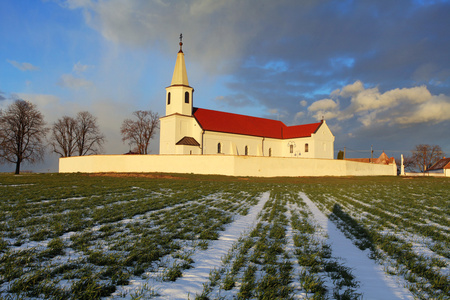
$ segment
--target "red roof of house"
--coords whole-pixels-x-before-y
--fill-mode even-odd
[[[358,162],[371,163],[371,162],[375,164],[387,164],[385,165],[394,164],[395,162],[395,158],[393,157],[389,158],[385,153],[384,150],[380,156],[380,157],[374,159],[368,158],[345,158],[345,160]]]
[[[435,170],[446,169],[450,169],[450,158],[446,158],[444,157],[438,161],[426,171]]]
[[[254,136],[271,138],[284,139],[304,137],[309,137],[314,134],[323,122],[293,126],[286,126],[283,122],[275,120],[242,115],[199,108],[193,108],[193,115],[204,130],[228,133]]]

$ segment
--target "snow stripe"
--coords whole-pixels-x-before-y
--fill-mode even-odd
[[[261,197],[259,203],[251,208],[249,212],[246,216],[241,216],[232,223],[227,228],[221,235],[218,240],[212,242],[207,250],[198,252],[191,257],[194,261],[193,268],[183,272],[183,276],[174,282],[155,282],[152,286],[161,295],[155,299],[180,299],[195,298],[195,294],[200,294],[203,289],[203,284],[208,281],[209,277],[210,271],[221,266],[222,262],[222,257],[225,256],[234,243],[238,240],[241,235],[255,225],[258,213],[260,212],[269,198],[271,192],[265,192]]]
[[[363,299],[367,300],[392,299],[414,299],[409,291],[398,284],[393,277],[386,275],[380,265],[376,264],[374,260],[369,259],[368,254],[368,250],[362,251],[359,249],[328,219],[308,197],[305,193],[300,193],[301,198],[308,206],[314,217],[318,223],[325,231],[328,235],[330,244],[332,248],[332,253],[334,257],[340,257],[345,261],[345,265],[352,269],[352,273],[361,284],[357,292],[363,294]]]

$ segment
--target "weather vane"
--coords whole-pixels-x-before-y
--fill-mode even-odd
[[[179,46],[180,44],[180,51],[178,52],[182,52],[182,44],[183,46],[182,40],[182,36],[183,38],[182,33],[180,33],[180,38],[179,36],[180,41]]]

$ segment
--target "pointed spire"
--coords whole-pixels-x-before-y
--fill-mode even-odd
[[[187,74],[184,57],[184,54],[182,50],[182,34],[180,34],[180,50],[177,55],[177,58],[173,74],[171,85],[182,85],[189,86],[189,84]]]

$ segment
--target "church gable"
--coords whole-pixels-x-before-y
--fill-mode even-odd
[[[307,137],[311,137],[311,135],[317,132],[317,131],[320,127],[322,123],[323,122],[319,122],[319,123],[306,124],[293,126],[285,126],[284,130],[283,131],[283,138],[285,139],[296,138]]]

